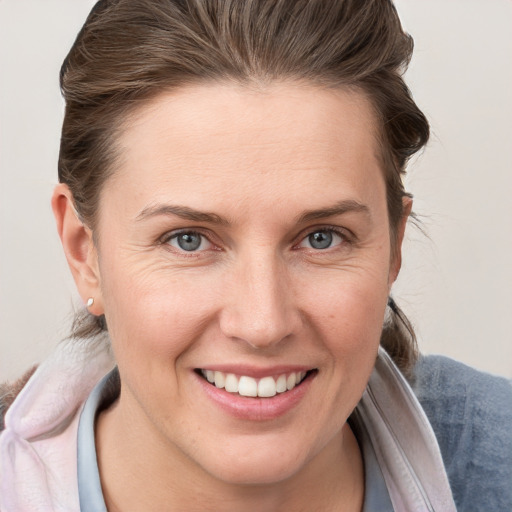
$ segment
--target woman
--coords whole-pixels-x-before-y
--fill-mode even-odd
[[[390,2],[304,1],[259,2],[217,1],[121,0],[97,3],[61,69],[61,86],[67,103],[59,159],[59,181],[51,201],[64,250],[88,314],[78,320],[74,336],[34,373],[7,412],[0,440],[1,510],[216,510],[282,511],[295,510],[453,510],[485,505],[487,510],[504,510],[510,503],[510,434],[500,431],[484,436],[489,417],[499,426],[510,416],[510,385],[440,359],[418,360],[413,335],[390,293],[401,265],[401,245],[412,202],[400,181],[408,159],[428,141],[428,125],[400,77],[413,49]],[[464,387],[476,380],[484,392],[468,399]],[[413,382],[422,407],[402,374]],[[490,483],[485,468],[491,466],[496,478]]]

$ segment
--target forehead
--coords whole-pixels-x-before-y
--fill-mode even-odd
[[[220,84],[192,86],[161,94],[142,106],[126,120],[118,140],[121,156],[120,165],[105,188],[122,189],[141,200],[167,200],[167,195],[184,194],[194,207],[218,198],[221,203],[229,191],[233,201],[259,201],[261,205],[270,194],[276,199],[280,192],[301,201],[308,190],[327,194],[337,195],[341,186],[350,195],[367,195],[375,190],[375,182],[383,181],[378,155],[377,126],[370,102],[362,93],[339,89],[328,89],[296,83],[281,83],[255,89],[237,85]],[[344,198],[332,197],[333,201]]]

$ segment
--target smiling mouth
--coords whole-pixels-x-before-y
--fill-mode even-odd
[[[285,393],[299,386],[312,375],[318,371],[315,369],[304,371],[287,373],[276,376],[268,376],[258,379],[252,377],[230,373],[226,373],[219,371],[196,369],[196,373],[202,377],[213,386],[219,389],[224,389],[226,392],[246,397],[265,398],[269,398],[279,394]]]

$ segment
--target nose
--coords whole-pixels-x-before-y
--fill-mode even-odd
[[[285,263],[275,256],[254,254],[238,262],[237,270],[228,281],[230,285],[225,288],[225,305],[220,314],[220,328],[225,336],[242,341],[254,348],[261,349],[274,346],[297,332],[301,322],[300,313],[295,303],[292,282]]]

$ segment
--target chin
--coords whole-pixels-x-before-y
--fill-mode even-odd
[[[276,438],[273,442],[263,436],[257,436],[248,443],[241,440],[246,446],[240,448],[240,443],[234,443],[224,450],[219,450],[208,460],[203,460],[202,467],[213,477],[227,484],[236,485],[269,485],[278,483],[286,480],[301,472],[309,460],[309,455],[304,448],[307,444],[303,441],[288,445],[285,440]]]
[[[299,472],[302,466],[297,460],[290,464],[285,461],[277,461],[275,456],[263,462],[261,461],[254,462],[249,460],[243,461],[236,461],[230,464],[224,463],[220,465],[214,465],[209,472],[214,477],[228,485],[239,486],[246,486],[269,485],[276,484],[292,477]]]

